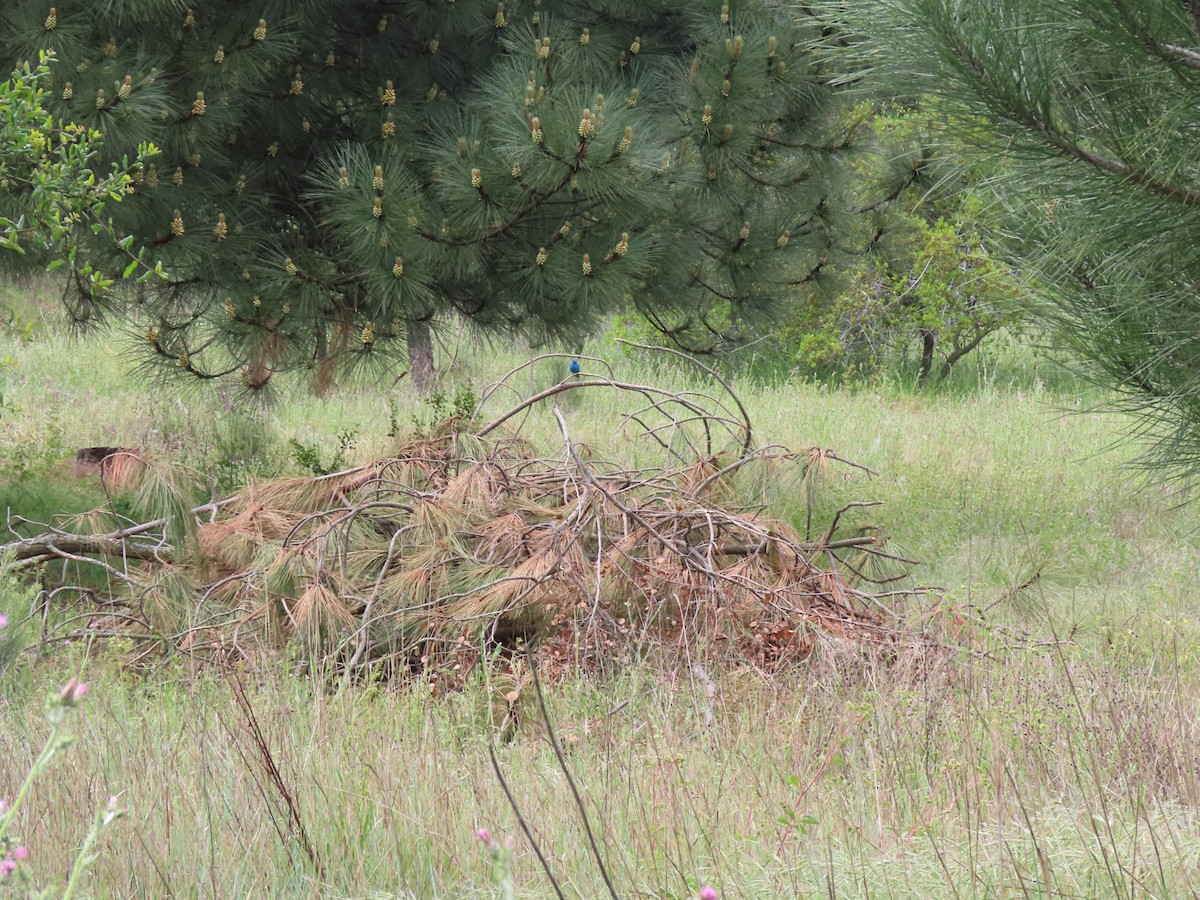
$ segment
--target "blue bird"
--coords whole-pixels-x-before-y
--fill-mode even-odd
[[[574,375],[580,374],[581,368],[580,364],[577,359],[573,359],[570,363],[569,367],[569,371]]]

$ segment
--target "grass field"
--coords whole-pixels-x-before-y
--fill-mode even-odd
[[[821,508],[831,512],[847,499],[883,500],[868,516],[920,561],[911,583],[936,586],[944,600],[906,608],[906,621],[944,644],[887,660],[850,648],[824,648],[797,670],[768,676],[743,664],[717,674],[714,698],[680,665],[637,665],[601,680],[578,677],[547,687],[547,703],[618,896],[686,899],[710,884],[723,896],[1188,897],[1200,891],[1200,780],[1197,715],[1200,704],[1200,537],[1187,496],[1141,484],[1122,467],[1133,451],[1117,443],[1125,423],[1111,414],[1077,414],[1104,401],[1095,390],[1024,363],[986,371],[961,389],[923,397],[894,386],[836,390],[798,382],[738,386],[764,443],[827,447],[881,474],[831,470]],[[435,698],[423,681],[331,692],[279,669],[247,674],[243,706],[227,678],[174,659],[143,673],[125,670],[117,650],[74,643],[40,655],[29,670],[0,684],[0,798],[15,790],[46,736],[43,697],[72,674],[87,677],[91,694],[67,724],[78,741],[29,795],[19,827],[39,881],[63,884],[96,810],[114,793],[131,813],[105,831],[83,890],[93,896],[472,897],[554,895],[491,769],[487,673],[459,693]],[[68,478],[63,464],[79,446],[120,445],[176,454],[217,480],[294,471],[286,441],[292,438],[331,454],[340,432],[355,431],[354,459],[384,452],[390,421],[429,414],[406,390],[354,385],[322,401],[291,384],[262,418],[216,394],[149,387],[128,376],[128,362],[101,336],[76,341],[47,325],[29,341],[3,338],[0,502],[31,518],[95,501],[95,487]],[[496,752],[499,765],[565,896],[591,898],[609,895],[542,722],[532,714]],[[562,402],[573,436],[616,461],[636,462],[644,447],[613,429],[619,406],[608,394],[578,391]],[[522,358],[517,350],[462,346],[450,376],[480,389]],[[590,349],[636,380],[680,387],[704,381],[598,343]],[[538,409],[524,432],[550,450],[558,445],[553,419]],[[510,856],[496,861],[475,835],[478,828],[516,839]],[[562,362],[539,364],[520,386],[528,391],[560,379]],[[777,504],[783,514],[801,514],[796,485],[779,484]],[[14,622],[28,595],[7,584],[0,607]],[[283,795],[292,798],[305,838],[291,824]],[[263,774],[264,745],[279,775],[276,783]],[[260,726],[260,745],[247,736],[251,718]]]

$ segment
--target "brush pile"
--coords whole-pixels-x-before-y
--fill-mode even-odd
[[[93,564],[109,575],[115,589],[78,613],[93,632],[134,638],[147,656],[169,648],[209,658],[265,660],[285,646],[301,665],[350,672],[371,666],[384,675],[465,671],[478,657],[533,642],[549,667],[591,666],[664,647],[686,659],[737,658],[765,667],[806,658],[821,641],[885,644],[896,639],[898,623],[869,585],[894,579],[900,558],[871,529],[840,533],[842,514],[865,503],[849,503],[813,536],[811,496],[825,467],[841,461],[831,452],[752,448],[750,422],[735,397],[733,411],[715,398],[586,375],[540,392],[486,425],[455,417],[396,447],[388,457],[337,474],[254,483],[237,496],[190,510],[190,534],[168,517],[85,534],[60,524],[6,545],[14,566],[28,568],[63,560]],[[602,462],[572,439],[565,414],[551,408],[562,441],[553,453],[538,452],[508,424],[560,395],[581,389],[613,391],[639,399],[621,426],[636,429],[661,458],[653,467],[634,471]],[[769,514],[768,506],[782,484],[802,496],[797,526]]]

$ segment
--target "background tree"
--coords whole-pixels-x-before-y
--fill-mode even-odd
[[[838,203],[836,96],[812,47],[820,27],[802,10],[760,0],[679,4],[661,0],[633,3],[334,0],[241,2],[210,0],[181,11],[171,0],[138,0],[117,4],[15,0],[0,10],[0,47],[15,61],[52,49],[63,62],[53,79],[52,111],[103,131],[108,159],[153,140],[163,155],[137,175],[135,192],[114,216],[117,227],[163,262],[164,282],[141,286],[137,299],[148,356],[177,371],[208,379],[238,372],[248,388],[262,389],[276,372],[311,366],[323,385],[338,367],[394,357],[406,339],[414,373],[427,382],[431,369],[429,322],[454,312],[492,329],[567,337],[585,332],[602,314],[628,299],[665,326],[672,312],[701,316],[718,305],[749,317],[767,315],[828,258]],[[97,238],[85,257],[107,271],[125,263],[110,241]],[[87,315],[93,299],[81,296],[72,311]]]
[[[1191,0],[1003,0],[889,0],[863,26],[875,30],[878,62],[919,77],[915,83],[940,91],[942,102],[964,119],[985,121],[989,127],[952,135],[999,162],[998,178],[1016,247],[1028,265],[1030,296],[1039,298],[1059,340],[1091,363],[1093,374],[1119,392],[1125,406],[1141,415],[1139,432],[1153,439],[1147,462],[1194,472],[1200,468],[1200,260],[1195,248],[1200,226],[1200,144],[1195,140],[1196,109],[1200,107],[1200,4]]]
[[[915,97],[901,105],[878,89],[880,98],[860,102],[852,113],[857,146],[853,166],[858,212],[853,229],[842,239],[849,251],[837,269],[837,291],[810,294],[794,311],[782,333],[801,369],[836,374],[909,371],[914,359],[918,385],[946,379],[956,365],[998,329],[1016,324],[1021,316],[1013,301],[1016,276],[997,251],[1000,247],[987,216],[989,166],[948,155],[939,134],[946,127],[938,103]]]

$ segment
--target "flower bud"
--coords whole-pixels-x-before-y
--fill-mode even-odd
[[[384,188],[384,178],[383,167],[380,165],[376,165],[374,169],[373,185],[373,189],[377,191],[382,191]],[[345,167],[342,167],[341,172],[345,174]]]
[[[508,22],[505,7],[505,3],[502,2],[498,4],[494,19],[495,27],[498,28],[503,28],[507,26]]]
[[[131,75],[126,75],[118,88],[117,95],[120,100],[127,100],[131,94],[132,88],[132,79]]]
[[[198,91],[192,106],[192,114],[195,116],[200,116],[204,115],[207,109],[207,105],[202,91]]]
[[[532,139],[535,144],[541,144],[543,140],[543,134],[539,117],[534,116],[532,120],[531,125],[531,133]]]
[[[392,270],[394,277],[401,278],[404,273],[404,262],[402,257],[396,256]]]
[[[217,49],[214,55],[213,60],[215,64],[220,65],[225,61],[225,51],[223,45],[217,47]]]
[[[98,109],[102,109],[105,107],[106,103],[105,93],[103,89],[98,89],[94,106]]]
[[[383,207],[381,198],[377,197],[373,201],[372,213],[374,217],[378,219],[383,216]]]
[[[228,232],[228,228],[225,215],[221,212],[218,216],[217,224],[214,226],[213,233],[215,238],[219,241],[224,240],[227,236]]]
[[[540,247],[535,259],[536,264],[540,267],[544,266],[546,263],[548,258],[548,254],[545,247]]]
[[[586,47],[590,42],[590,29],[584,26],[579,38],[579,44]]]
[[[253,33],[254,40],[260,42],[265,40],[267,35],[267,24],[264,19],[260,19]]]
[[[176,209],[171,224],[171,230],[173,235],[177,237],[183,236],[185,232],[185,227],[180,209]]]
[[[641,46],[641,36],[636,36],[630,46],[629,51],[631,55],[636,55],[640,52]]]
[[[62,93],[63,100],[70,101],[73,97],[73,83],[69,81],[64,85]]]
[[[704,126],[708,126],[712,124],[712,108],[711,104],[706,104],[701,117],[701,121]]]
[[[382,105],[389,107],[395,106],[397,99],[396,91],[392,80],[387,80],[384,88],[381,94],[381,101]]]
[[[539,60],[548,60],[550,56],[551,44],[549,37],[543,37],[537,47],[537,56]]]
[[[59,693],[59,698],[63,705],[68,706],[74,706],[81,702],[88,692],[88,685],[84,682],[80,681],[76,678],[72,677]]]
[[[297,70],[294,76],[289,89],[289,94],[293,96],[300,96],[303,92],[304,86],[300,70]]]
[[[349,179],[347,170],[345,166],[341,166],[339,169],[339,175],[338,186],[341,188],[349,187]]]
[[[48,15],[44,23],[44,27],[46,31],[53,31],[57,26],[57,21],[58,15],[56,7],[51,7]]]
[[[592,276],[592,265],[590,255],[584,253],[582,263],[582,271],[584,276]]]
[[[625,129],[624,134],[617,146],[617,153],[622,155],[627,152],[631,144],[633,130],[631,126],[627,126]]]
[[[477,190],[482,188],[482,171],[478,168],[472,168],[470,174],[471,186]]]

